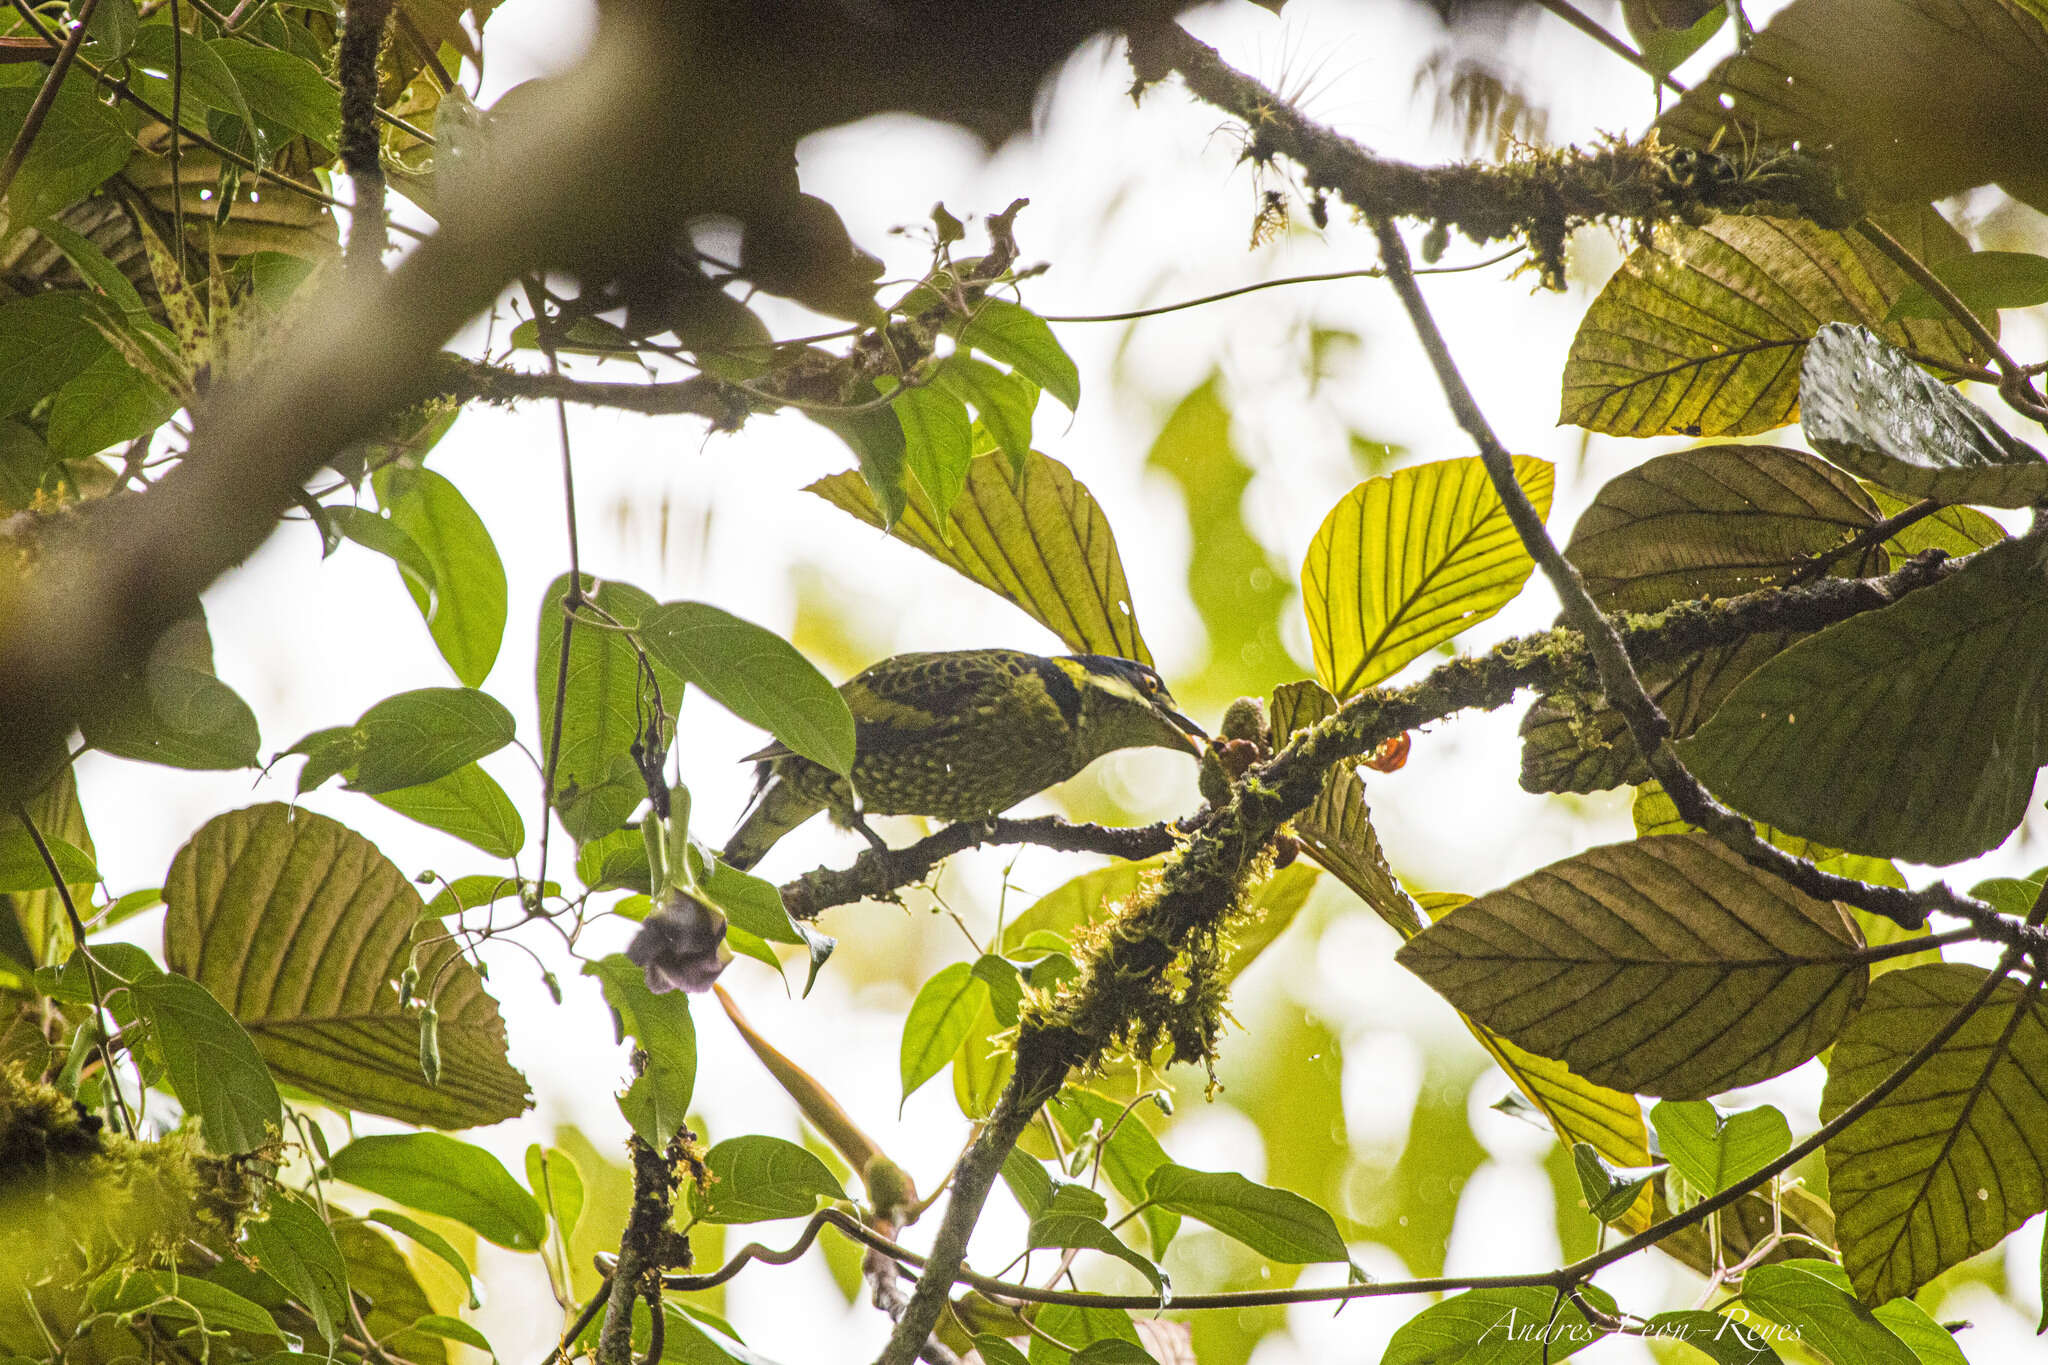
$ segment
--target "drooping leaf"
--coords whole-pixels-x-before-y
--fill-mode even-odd
[[[0,933],[9,919],[18,927],[26,951],[21,965],[30,967],[62,958],[73,942],[68,917],[55,887],[48,890],[13,889],[7,894],[11,914],[0,909]],[[94,843],[80,803],[74,767],[67,765],[23,806],[58,859],[60,867],[75,867],[68,855],[56,852],[61,842],[93,862]],[[16,840],[28,837],[15,811],[0,811],[0,848],[6,848],[6,862],[18,878],[36,878],[43,861],[30,839],[25,848]],[[84,904],[91,898],[98,871],[69,886],[75,903]]]
[[[383,1225],[401,1233],[444,1262],[460,1277],[469,1296],[469,1305],[472,1309],[479,1306],[474,1286],[472,1271],[467,1261],[445,1237],[413,1219],[390,1210],[375,1210],[364,1216],[366,1220]]]
[[[134,760],[200,770],[254,767],[258,762],[260,739],[257,721],[247,704],[213,674],[211,641],[203,616],[196,611],[167,629],[140,667],[101,681],[98,694],[89,701],[80,728],[88,744],[105,752]]]
[[[527,1085],[507,1059],[504,1027],[496,1005],[435,920],[421,924],[421,900],[409,880],[365,839],[330,818],[272,803],[217,816],[200,829],[178,854],[165,881],[167,965],[204,985],[248,1031],[275,1076],[336,1104],[425,1125],[460,1127],[494,1122],[521,1112],[529,1103]],[[429,1085],[418,1067],[419,1023],[392,988],[410,961],[417,961],[421,982],[435,982],[443,1065],[438,1085]]]
[[[1027,1234],[1027,1243],[1033,1249],[1044,1248],[1093,1250],[1110,1256],[1132,1267],[1151,1284],[1155,1292],[1164,1293],[1165,1279],[1157,1266],[1123,1242],[1101,1220],[1080,1213],[1049,1211],[1033,1220]]]
[[[0,892],[23,892],[55,887],[56,883],[34,839],[26,828],[10,819],[6,826],[0,828]],[[68,842],[45,833],[43,841],[67,885],[90,885],[99,881],[99,873],[91,857]]]
[[[1291,595],[1284,569],[1246,525],[1246,493],[1255,474],[1233,437],[1233,414],[1225,400],[1221,373],[1212,372],[1174,406],[1146,454],[1146,467],[1169,476],[1178,487],[1185,510],[1190,546],[1186,584],[1207,638],[1207,657],[1197,677],[1203,696],[1224,699],[1265,690],[1273,677],[1296,669],[1280,636]]]
[[[1698,1098],[1774,1075],[1811,1057],[1829,1044],[1861,997],[1867,979],[1852,926],[1840,911],[1757,871],[1705,835],[1683,834],[1593,848],[1456,909],[1400,949],[1396,957],[1472,1018],[1534,1053],[1561,1059],[1586,1079],[1621,1090],[1677,1098]]]
[[[1102,1171],[1116,1191],[1135,1208],[1146,1201],[1151,1177],[1169,1158],[1135,1110],[1151,1107],[1141,1103],[1134,1108],[1087,1089],[1069,1085],[1046,1108],[1072,1143],[1090,1138],[1099,1144]],[[1162,1258],[1181,1224],[1180,1214],[1156,1206],[1145,1208],[1139,1217],[1146,1224],[1154,1259]]]
[[[1331,1216],[1321,1207],[1295,1193],[1258,1184],[1235,1172],[1203,1172],[1169,1163],[1154,1170],[1147,1185],[1148,1196],[1160,1207],[1198,1220],[1248,1246],[1269,1259],[1284,1263],[1348,1261],[1348,1252]]]
[[[705,1160],[714,1181],[698,1213],[704,1221],[714,1223],[742,1223],[807,1216],[815,1210],[819,1199],[842,1200],[846,1193],[819,1158],[799,1145],[767,1135],[753,1134],[725,1140],[712,1147]]]
[[[2025,1220],[2048,1206],[2048,1017],[2035,990],[2003,981],[1954,1036],[1886,1098],[1827,1145],[1830,1197],[1836,1209],[1844,1264],[1860,1298],[1872,1304],[1912,1294],[1943,1270],[1999,1243]],[[1822,1120],[1832,1119],[1882,1081],[1976,994],[1986,978],[1983,968],[1943,963],[1887,973],[1872,984],[1869,999],[1844,1031],[1833,1053],[1821,1108]]]
[[[269,1071],[248,1033],[205,987],[190,977],[173,973],[157,973],[131,984],[138,1011],[151,1022],[175,1092],[189,1110],[199,1115],[207,1144],[221,1154],[249,1153],[283,1134],[281,1101]]]
[[[971,320],[956,330],[961,345],[981,352],[1011,367],[1017,374],[1039,386],[1072,411],[1078,408],[1080,389],[1078,370],[1042,319],[1020,305],[996,298],[985,298],[976,302]]]
[[[312,1314],[321,1337],[332,1344],[347,1323],[348,1271],[337,1243],[320,1213],[297,1196],[285,1191],[273,1191],[267,1201],[266,1218],[245,1225],[245,1245],[263,1271],[276,1279]]]
[[[687,683],[693,684],[736,715],[767,730],[786,747],[842,775],[851,771],[855,747],[854,720],[838,690],[797,650],[775,633],[704,603],[677,602],[654,607],[643,615],[637,636],[652,658]]]
[[[1959,573],[1880,610],[1853,618],[1792,646],[1749,677],[1700,731],[1679,745],[1679,753],[1710,789],[1745,813],[1784,829],[1852,852],[1938,864],[1955,862],[1994,847],[2020,822],[2038,768],[2048,759],[2048,725],[2043,725],[2043,671],[2048,668],[2048,580],[2037,544],[2016,541],[1987,550]]]
[[[1743,1181],[1791,1149],[1791,1130],[1782,1112],[1768,1105],[1726,1114],[1707,1101],[1666,1101],[1653,1106],[1650,1114],[1663,1154],[1693,1189],[1706,1198]]]
[[[1021,377],[1003,372],[965,352],[956,352],[939,367],[934,383],[959,400],[972,405],[984,431],[1018,471],[1029,458],[1031,451],[1032,421],[1038,388]]]
[[[579,1168],[566,1152],[553,1148],[543,1148],[537,1143],[529,1145],[525,1159],[529,1186],[547,1209],[565,1240],[572,1236],[583,1209],[585,1189]]]
[[[1478,456],[1409,467],[1359,484],[1325,516],[1301,568],[1303,600],[1320,679],[1340,699],[1383,680],[1432,647],[1494,614],[1518,593],[1533,567]],[[1519,456],[1514,459],[1517,480],[1542,515],[1549,510],[1554,470],[1548,462]]]
[[[1588,1210],[1600,1223],[1613,1224],[1624,1218],[1646,1192],[1656,1174],[1656,1170],[1616,1168],[1602,1158],[1593,1144],[1580,1142],[1572,1146],[1571,1155]]]
[[[631,1036],[648,1058],[644,1069],[619,1098],[620,1108],[637,1135],[658,1152],[664,1151],[675,1134],[685,1129],[697,1068],[696,1036],[685,992],[673,991],[657,995],[647,989],[645,973],[622,954],[613,954],[584,966],[584,974],[598,977],[606,999],[614,1012],[620,1037]]]
[[[1800,366],[1805,347],[1821,325],[1836,320],[1875,327],[1888,339],[1936,359],[1974,366],[1981,361],[1968,334],[1953,322],[1904,320],[1884,325],[1883,318],[1907,284],[1904,274],[1862,236],[1788,219],[1730,214],[1697,228],[1677,223],[1658,225],[1653,244],[1635,250],[1589,308],[1573,341],[1564,372],[1560,421],[1615,435],[1739,436],[1763,432],[1791,420],[1797,409]],[[1967,249],[1953,230],[1928,209],[1915,222],[1921,259]]]
[[[432,566],[432,584],[422,584],[409,575],[401,575],[445,660],[465,687],[480,687],[492,669],[502,641],[507,609],[507,587],[502,561],[482,521],[452,483],[434,471],[393,465],[376,471],[374,480],[378,498],[394,527],[409,537]]]
[[[340,535],[392,560],[411,587],[426,594],[430,601],[438,590],[432,561],[414,540],[388,517],[361,507],[336,504],[325,509],[330,522]]]
[[[377,1340],[388,1340],[434,1309],[405,1255],[385,1236],[363,1223],[342,1221],[331,1228],[347,1264],[351,1289],[365,1301],[364,1321]],[[437,1338],[407,1338],[403,1353],[417,1365],[447,1365],[448,1353]]]
[[[988,987],[967,962],[955,962],[938,971],[921,987],[905,1019],[899,1062],[903,1100],[945,1066],[966,1036],[978,1011],[988,1002]]]
[[[892,404],[905,438],[904,462],[936,515],[942,532],[949,526],[951,509],[963,490],[973,453],[970,418],[962,400],[935,383],[903,390]]]
[[[1858,197],[1876,205],[1927,203],[1986,182],[2004,182],[2023,195],[2040,185],[2040,147],[2048,144],[2048,117],[2032,94],[2048,83],[2048,43],[2042,36],[2043,11],[2029,0],[1954,0],[1799,0],[1775,14],[1744,51],[1722,62],[1657,123],[1666,142],[1687,146],[1825,148]]]
[[[2048,495],[2048,458],[2001,428],[1987,413],[1926,373],[1912,359],[1864,327],[1833,324],[1822,327],[1808,346],[1801,374],[1801,421],[1808,442],[1838,465],[1909,495],[2008,508],[2024,507]]]
[[[891,534],[1023,609],[1077,652],[1107,653],[1148,663],[1152,660],[1138,629],[1123,568],[1108,522],[1091,494],[1061,463],[1034,451],[1019,473],[998,455],[977,456],[970,466],[965,493],[954,508],[951,541],[940,535],[937,518],[927,502],[914,496]],[[812,485],[807,489],[867,523],[881,528],[885,521],[860,479],[840,473]]]
[[[1468,1018],[1468,1028],[1494,1058],[1504,1074],[1568,1146],[1584,1144],[1592,1148],[1608,1165],[1625,1170],[1648,1166],[1652,1160],[1640,1103],[1635,1096],[1589,1082],[1561,1061],[1531,1053]],[[1652,1218],[1652,1200],[1646,1191],[1612,1222],[1626,1234],[1648,1228]]]
[[[429,782],[378,793],[374,798],[381,804],[420,823],[466,841],[493,857],[514,858],[526,842],[522,817],[500,784],[478,765],[471,763]]]
[[[775,884],[733,868],[714,856],[706,855],[709,875],[702,879],[699,888],[705,898],[725,912],[734,926],[769,942],[796,944],[810,942],[790,917]]]
[[[996,1103],[1015,1070],[1014,1049],[997,1043],[995,1038],[1007,1028],[996,1013],[991,995],[985,998],[971,1020],[953,1057],[952,1079],[956,1101],[963,1115],[976,1120],[986,1119],[993,1111]]]
[[[1914,1352],[1849,1292],[1849,1282],[1834,1263],[1806,1258],[1756,1267],[1745,1274],[1742,1293],[1744,1304],[1757,1313],[1794,1331],[1797,1339],[1832,1361],[1851,1360],[1870,1365],[1918,1365]]]
[[[1534,1287],[1468,1290],[1422,1310],[1394,1333],[1379,1365],[1544,1365],[1567,1357],[1608,1335],[1607,1329],[1588,1321],[1576,1305],[1550,1289]],[[1597,1310],[1612,1314],[1615,1300],[1590,1284],[1580,1291]]]
[[[581,843],[616,831],[646,795],[645,783],[628,750],[635,739],[654,719],[651,697],[643,698],[638,659],[630,639],[619,631],[581,626],[570,629],[559,752],[556,758],[554,805],[569,833]],[[540,608],[536,673],[542,753],[553,743],[553,722],[562,654],[564,615],[561,605],[570,583],[566,573],[549,584]],[[583,593],[611,620],[635,629],[657,605],[651,596],[627,583],[600,581],[586,574]],[[662,730],[664,741],[673,734],[673,717],[681,701],[682,680],[661,663],[653,673],[668,720]]]
[[[490,1152],[439,1133],[421,1132],[360,1137],[333,1153],[328,1165],[334,1177],[419,1210],[456,1220],[497,1245],[520,1251],[537,1250],[546,1239],[546,1224],[539,1205]]]
[[[858,462],[860,499],[875,509],[874,523],[892,530],[906,512],[911,491],[908,487],[905,434],[892,404],[848,415],[807,409],[805,415],[839,436],[854,453]],[[871,381],[851,395],[857,404],[876,402],[881,396]],[[930,520],[935,529],[939,521],[935,514]]]

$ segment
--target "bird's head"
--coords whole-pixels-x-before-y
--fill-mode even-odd
[[[1077,729],[1083,745],[1097,754],[1130,747],[1155,746],[1176,749],[1199,756],[1207,734],[1177,708],[1161,677],[1147,665],[1115,656],[1088,654],[1061,658],[1055,661],[1074,682],[1082,699]]]

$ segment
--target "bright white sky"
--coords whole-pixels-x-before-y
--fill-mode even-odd
[[[1165,86],[1133,110],[1121,51],[1103,42],[1079,53],[1051,88],[1039,135],[988,156],[964,133],[891,117],[815,136],[801,148],[801,176],[901,278],[919,273],[926,253],[890,227],[921,222],[936,200],[963,217],[1030,197],[1016,227],[1026,258],[1052,262],[1024,299],[1045,314],[1104,312],[1198,295],[1256,279],[1371,265],[1369,236],[1341,221],[1246,252],[1258,189],[1225,119]],[[1186,533],[1174,486],[1143,471],[1143,455],[1170,405],[1220,363],[1254,480],[1245,515],[1281,565],[1296,566],[1324,513],[1361,475],[1346,446],[1347,429],[1407,446],[1417,460],[1469,455],[1385,287],[1357,281],[1277,290],[1136,324],[1059,327],[1083,374],[1084,405],[1073,421],[1046,399],[1037,441],[1090,485],[1115,525],[1139,614],[1169,682],[1205,648],[1185,591]],[[797,490],[851,462],[838,440],[797,416],[754,420],[741,435],[706,441],[699,422],[571,410],[585,567],[669,598],[706,599],[779,631],[792,627],[798,574],[817,574],[862,616],[874,658],[897,650],[1000,644],[1052,650],[1056,642],[1020,614]],[[452,683],[389,563],[350,545],[322,564],[312,530],[294,524],[207,596],[220,672],[258,711],[266,755],[400,690]],[[759,965],[741,960],[726,975],[760,1027],[821,1078],[925,1185],[934,1184],[966,1134],[942,1076],[894,1113],[899,1020],[918,981],[966,947],[945,922],[870,906],[828,919],[855,971],[828,970],[810,1001],[793,1003]],[[1427,888],[1482,892],[1583,846],[1629,834],[1625,801],[1531,798],[1516,787],[1515,712],[1462,719],[1419,738],[1408,769],[1372,784],[1375,820],[1399,870]],[[1293,0],[1282,19],[1240,2],[1191,13],[1187,25],[1236,64],[1303,100],[1307,111],[1386,155],[1430,163],[1464,155],[1452,129],[1434,133],[1413,73],[1444,36],[1421,6]],[[1558,376],[1576,321],[1622,250],[1594,232],[1578,239],[1571,293],[1543,295],[1495,270],[1426,282],[1464,374],[1510,447],[1557,462],[1559,537],[1605,478],[1673,443],[1618,442],[1555,426]],[[1389,936],[1357,917],[1323,937],[1319,958],[1278,950],[1244,990],[1262,1009],[1311,1007],[1346,1039],[1345,1110],[1354,1142],[1403,1143],[1422,1055],[1457,1029],[1449,1010],[1388,961]],[[566,565],[553,411],[469,412],[432,457],[485,517],[506,560],[513,614],[490,686],[534,736],[533,629],[543,586]],[[474,1136],[516,1164],[526,1144],[573,1120],[604,1144],[625,1134],[609,1093],[626,1068],[596,992],[565,976],[568,1004],[554,1011],[523,954],[494,951],[492,981],[539,1104],[528,1118]],[[291,796],[295,761],[273,778],[182,773],[88,756],[79,771],[114,890],[157,885],[177,848],[214,811]],[[1553,19],[1532,15],[1496,38],[1507,67],[1524,75],[1556,143],[1642,130],[1654,112],[1646,80]],[[1477,1177],[1450,1251],[1454,1270],[1511,1270],[1556,1257],[1540,1148],[1478,1102],[1475,1125],[1496,1158]],[[728,1303],[755,1348],[782,1361],[866,1359],[885,1325],[865,1304],[849,1311],[815,1262],[740,1276]],[[751,1127],[796,1136],[794,1116],[706,1000],[697,1010],[702,1051],[698,1102],[717,1138]],[[755,732],[692,696],[680,746],[704,834],[719,840],[742,804]],[[481,102],[527,75],[568,65],[587,31],[588,5],[513,3],[489,25],[495,64]],[[1364,1302],[1342,1315],[1300,1311],[1259,1362],[1377,1360],[1387,1332],[1414,1310]],[[481,854],[332,787],[305,801],[368,834],[409,873],[485,871]],[[1167,1145],[1185,1163],[1262,1170],[1257,1131],[1228,1105],[1188,1097]],[[482,1322],[503,1350],[553,1334],[552,1306],[511,1276],[532,1261],[486,1252],[484,1276],[498,1291]],[[1112,778],[1161,814],[1193,805],[1192,764],[1157,753],[1119,759]],[[1365,346],[1311,399],[1302,378],[1300,333],[1308,323],[1358,331]],[[1549,624],[1556,601],[1538,579],[1510,609],[1464,638],[1471,647]],[[818,824],[779,847],[765,871],[786,876],[856,847]],[[536,834],[536,777],[515,750],[489,760]],[[1968,1303],[1983,1344],[2024,1341],[2027,1324],[1997,1303]],[[1083,866],[1043,852],[1026,855],[1014,878],[1036,893]],[[2038,836],[1953,878],[2024,871],[2042,861]],[[1647,1297],[1670,1293],[1659,1266],[1623,1266],[1613,1287]],[[2015,1295],[2031,1300],[2034,1227],[2010,1256]],[[1812,1098],[1782,1084],[1765,1094],[1810,1126]],[[984,857],[955,886],[993,887],[1001,860]],[[979,1263],[1022,1226],[996,1212]],[[814,330],[804,314],[763,310],[783,334]],[[1404,1273],[1382,1250],[1361,1247],[1361,1262],[1388,1276]],[[1647,1359],[1638,1346],[1615,1342],[1587,1359]],[[980,933],[994,911],[986,900],[967,911]],[[1310,672],[1300,628],[1289,644]],[[1455,243],[1446,263],[1480,254]],[[747,1235],[787,1241],[772,1224]]]

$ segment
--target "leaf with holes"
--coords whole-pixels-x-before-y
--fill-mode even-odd
[[[1093,497],[1062,463],[1034,451],[1019,471],[998,453],[978,456],[971,463],[965,492],[954,508],[950,541],[941,534],[930,502],[915,494],[891,534],[1021,608],[1077,652],[1106,653],[1146,663],[1152,662],[1133,615],[1129,588],[1109,523]],[[860,477],[846,472],[811,485],[806,489],[869,524],[883,528],[886,522]]]
[[[2048,1206],[2048,1015],[2035,991],[2004,981],[1931,1059],[1826,1147],[1830,1197],[1836,1209],[1844,1264],[1862,1300],[1872,1304],[1913,1293],[1943,1270],[1999,1243],[2025,1220]],[[1832,1120],[1890,1074],[1981,989],[1986,973],[1976,965],[1940,964],[1887,973],[1872,984],[1869,999],[1844,1031],[1832,1056],[1821,1108],[1821,1119]]]
[[[1706,725],[1677,748],[1706,786],[1744,813],[1793,833],[1853,852],[1937,864],[1953,863],[1995,847],[2021,822],[2037,771],[2048,758],[2048,724],[2044,724],[2044,675],[2048,675],[2048,579],[2040,545],[2022,539],[1985,551],[1956,574],[1886,607],[1842,622],[1793,646],[1743,681]]]
[[[421,922],[422,902],[409,880],[364,838],[327,817],[273,803],[216,816],[180,850],[166,878],[164,944],[167,965],[204,985],[248,1031],[275,1076],[335,1104],[423,1125],[459,1127],[491,1123],[520,1113],[530,1104],[525,1080],[509,1064],[499,1009],[436,921]],[[424,1080],[418,1062],[418,1018],[402,1007],[392,984],[415,959],[423,982],[435,981],[443,1064],[438,1086]]]
[[[1303,597],[1319,678],[1340,699],[1381,681],[1430,648],[1496,613],[1518,594],[1534,568],[1478,456],[1411,467],[1359,484],[1329,512],[1311,543],[1301,573]],[[1549,510],[1555,470],[1547,461],[1514,456],[1516,479],[1542,516]]]
[[[1881,320],[1908,284],[1905,275],[1864,238],[1797,220],[1728,214],[1697,228],[1678,223],[1657,226],[1652,245],[1635,249],[1588,309],[1570,348],[1564,371],[1560,421],[1611,435],[1739,436],[1767,431],[1792,419],[1798,408],[1800,366],[1807,344],[1823,324],[1838,320],[1879,327],[1887,338],[1934,358],[1974,366],[1983,360],[1967,333],[1952,322],[1906,320],[1884,325]],[[1928,209],[1912,221],[1921,239],[1951,254],[1966,249],[1959,236]]]
[[[1928,374],[1908,356],[1864,327],[1833,324],[1821,328],[1806,351],[1801,380],[1801,421],[1807,441],[1836,464],[1909,495],[2008,508],[2024,507],[2048,495],[2048,463],[2040,452],[2006,432],[1986,412]]]
[[[1752,868],[1704,834],[1682,834],[1594,848],[1459,907],[1402,947],[1396,957],[1472,1018],[1533,1052],[1562,1060],[1597,1085],[1673,1098],[1698,1098],[1779,1074],[1826,1048],[1862,995],[1867,978],[1853,926],[1836,906],[1806,896]]]

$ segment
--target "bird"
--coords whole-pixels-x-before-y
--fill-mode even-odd
[[[1155,746],[1201,755],[1207,734],[1179,710],[1161,677],[1147,664],[1100,653],[1048,657],[1002,648],[896,654],[867,668],[839,688],[856,722],[856,750],[851,781],[777,743],[747,757],[756,763],[756,792],[720,857],[735,870],[751,869],[779,839],[820,811],[884,848],[861,818],[868,814],[912,814],[951,821],[986,820],[1049,787],[1073,777],[1099,757],[1124,748]]]

